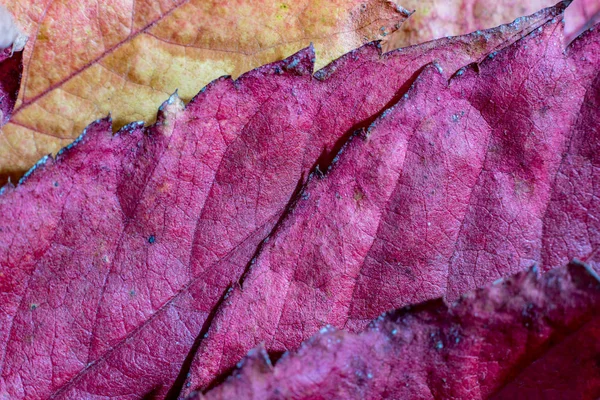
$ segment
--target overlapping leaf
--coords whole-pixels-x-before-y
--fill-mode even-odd
[[[255,349],[238,366],[242,368],[224,383],[203,396],[196,394],[189,398],[216,399],[325,399],[331,398],[358,399],[408,398],[413,399],[489,398],[498,399],[530,398],[535,399],[593,399],[600,393],[600,371],[596,361],[600,351],[600,320],[596,311],[600,304],[600,283],[597,276],[582,264],[575,262],[539,277],[535,271],[522,272],[502,282],[462,297],[456,304],[447,305],[440,299],[382,315],[360,334],[352,334],[326,327],[292,354],[287,354],[273,367],[263,347]]]
[[[184,108],[180,99],[174,95],[163,105],[156,124],[146,128],[140,124],[129,124],[114,136],[108,118],[90,125],[74,145],[42,161],[17,188],[7,188],[0,198],[0,393],[13,398],[139,397],[148,393],[176,395],[203,334],[210,332],[199,353],[211,360],[210,374],[199,375],[192,369],[193,384],[204,385],[271,332],[270,316],[252,327],[268,327],[249,338],[241,331],[239,346],[227,349],[227,358],[212,357],[214,345],[230,346],[239,342],[219,340],[234,300],[244,297],[239,288],[220,307],[218,303],[233,282],[243,280],[243,287],[260,290],[260,270],[270,266],[261,261],[270,254],[291,262],[300,255],[313,265],[314,276],[290,275],[290,264],[281,263],[282,281],[271,280],[268,292],[280,284],[308,281],[316,301],[302,303],[302,307],[327,307],[348,294],[348,287],[326,286],[339,275],[339,253],[349,263],[341,278],[358,277],[371,240],[382,238],[377,227],[388,204],[403,204],[394,196],[396,181],[416,190],[427,186],[410,174],[423,177],[423,159],[405,160],[421,153],[443,186],[443,206],[425,209],[437,212],[414,220],[447,237],[441,259],[455,246],[457,258],[447,263],[445,276],[439,268],[426,269],[437,249],[426,249],[419,260],[425,272],[450,284],[409,294],[391,293],[391,285],[367,308],[357,308],[347,327],[362,328],[373,312],[448,292],[450,295],[529,265],[534,259],[554,267],[540,249],[551,249],[547,256],[560,258],[581,255],[597,244],[577,242],[574,225],[565,227],[560,212],[566,208],[590,207],[579,199],[560,197],[553,185],[567,184],[568,177],[587,167],[590,173],[577,178],[585,189],[580,195],[594,198],[594,153],[584,149],[577,139],[594,127],[588,124],[595,110],[593,72],[598,68],[595,33],[576,42],[566,55],[556,45],[560,40],[559,7],[519,20],[516,24],[457,38],[441,40],[383,55],[371,44],[344,56],[312,76],[314,54],[309,48],[277,64],[267,65],[234,80],[224,78],[210,84]],[[469,252],[476,243],[471,234],[493,243],[505,216],[517,239],[513,249],[500,249],[483,263],[471,261]],[[341,236],[323,233],[334,228],[350,233],[324,250],[291,246],[299,236],[286,233],[302,227],[296,222],[305,219],[325,240],[335,240]],[[304,327],[268,349],[283,349],[310,336],[329,316],[315,309],[298,320]],[[410,148],[408,132],[393,127],[401,118],[397,114],[412,107],[415,115],[404,122],[423,138],[419,145],[431,142],[433,154]],[[510,46],[482,64],[482,77],[468,68],[448,86],[446,82],[461,66],[482,60],[489,53]],[[567,215],[579,231],[595,232],[587,211]],[[381,116],[366,142],[348,136]],[[556,212],[555,224],[534,223],[547,203]],[[325,171],[329,165],[336,164],[324,179],[305,179],[316,163]],[[414,101],[428,90],[416,89],[422,80],[438,91],[438,97]],[[401,239],[417,250],[421,232],[404,229],[408,233]],[[442,157],[441,145],[455,141],[456,160]],[[469,265],[487,265],[477,270],[473,280],[463,279]],[[448,130],[457,134],[425,140],[428,130],[442,134]],[[286,318],[294,317],[274,302],[273,311]],[[511,68],[523,72],[523,65],[536,65],[527,74],[511,74]],[[543,226],[555,233],[530,236]],[[478,210],[490,208],[489,220],[479,216]],[[359,294],[361,286],[377,283],[354,280]],[[347,310],[332,316],[350,321]],[[475,142],[458,141],[478,132]],[[566,239],[536,247],[541,240]],[[327,185],[341,186],[326,197]],[[256,310],[260,309],[264,296],[256,296]],[[533,31],[536,33],[512,46],[510,44]],[[551,182],[553,172],[567,180]],[[415,208],[428,203],[415,196]],[[374,162],[367,172],[360,160]],[[435,118],[416,119],[436,110]],[[444,168],[462,167],[444,176]],[[423,67],[437,59],[438,67]],[[383,112],[398,102],[394,112]],[[416,80],[418,85],[410,92],[407,89]]]

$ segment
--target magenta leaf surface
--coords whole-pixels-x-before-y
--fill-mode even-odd
[[[279,352],[294,348],[326,324],[357,332],[383,311],[442,296],[454,299],[462,293],[527,268],[537,262],[544,271],[565,264],[571,256],[586,257],[600,246],[600,209],[597,200],[600,100],[599,56],[596,52],[600,35],[591,32],[563,54],[561,21],[553,21],[475,66],[460,71],[449,81],[440,71],[444,66],[430,65],[421,72],[410,91],[362,134],[355,137],[344,149],[339,162],[322,177],[315,176],[306,185],[298,203],[258,255],[241,282],[222,305],[198,351],[188,382],[190,387],[206,388],[216,376],[228,370],[250,349],[263,342],[267,350]]]
[[[600,393],[600,369],[597,362],[600,352],[600,321],[597,310],[600,305],[600,282],[597,275],[587,266],[575,261],[565,267],[557,268],[541,277],[534,269],[520,273],[492,286],[469,293],[450,306],[439,299],[387,313],[376,319],[361,333],[355,334],[326,327],[292,353],[286,353],[273,367],[263,347],[258,347],[238,364],[239,369],[221,385],[204,395],[194,394],[189,399],[367,399],[400,398],[405,399],[476,398],[511,399],[517,398],[554,399],[596,398]]]
[[[598,246],[597,157],[598,135],[598,33],[589,32],[562,52],[562,4],[502,27],[381,54],[377,44],[366,45],[313,74],[313,49],[306,49],[285,60],[250,71],[238,79],[220,78],[209,85],[185,107],[175,94],[162,106],[155,125],[130,124],[113,136],[109,118],[92,123],[79,139],[52,158],[45,158],[15,187],[7,186],[0,197],[0,395],[11,399],[176,397],[189,371],[187,390],[206,387],[261,341],[269,352],[296,347],[326,324],[358,331],[384,310],[444,295],[451,297],[539,262],[544,271],[563,264],[573,256],[584,257]]]

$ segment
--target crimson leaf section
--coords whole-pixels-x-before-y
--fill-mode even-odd
[[[598,133],[600,81],[598,77],[600,34],[592,32],[576,41],[565,55],[563,51],[562,21],[553,20],[508,48],[491,55],[481,64],[460,71],[448,82],[436,64],[426,67],[405,96],[368,129],[348,143],[335,166],[323,177],[314,176],[307,184],[297,204],[252,263],[241,284],[235,287],[221,308],[201,344],[187,384],[190,389],[208,387],[214,378],[226,372],[248,351],[262,342],[269,353],[293,349],[326,324],[358,332],[372,319],[384,311],[442,296],[453,299],[465,292],[540,262],[544,271],[565,264],[571,256],[585,258],[600,246],[597,200],[600,193],[598,170]]]
[[[438,59],[447,78],[463,65],[481,60],[486,54],[508,45],[562,12],[563,4],[496,29],[433,42],[382,55],[375,43],[348,54],[312,76],[313,52],[309,48],[281,62],[259,68],[234,81],[226,77],[212,82],[185,107],[175,94],[162,107],[155,125],[148,127],[133,123],[112,136],[110,119],[100,120],[89,126],[77,142],[55,157],[43,159],[16,188],[6,187],[0,201],[0,393],[15,399],[104,397],[137,398],[151,392],[160,397],[169,391],[198,335],[230,283],[239,280],[260,243],[284,220],[296,191],[316,163],[326,167],[354,130],[372,122],[382,111],[402,97],[419,69]]]
[[[383,314],[360,333],[350,333],[327,326],[301,345],[297,351],[285,354],[273,368],[263,347],[254,348],[238,365],[239,369],[223,383],[206,394],[192,394],[188,399],[366,399],[402,398],[411,399],[468,398],[489,399],[540,398],[569,399],[595,399],[600,393],[600,368],[597,361],[600,354],[600,321],[597,310],[600,305],[600,281],[591,268],[576,260],[566,266],[557,268],[541,276],[534,268],[465,295],[450,305],[438,299]]]

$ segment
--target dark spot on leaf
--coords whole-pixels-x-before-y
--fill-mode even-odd
[[[365,197],[365,194],[359,189],[361,188],[355,188],[353,197],[356,202],[360,205],[362,201]]]
[[[149,236],[148,241],[148,243],[153,244],[155,241],[155,237],[156,236],[153,235]]]

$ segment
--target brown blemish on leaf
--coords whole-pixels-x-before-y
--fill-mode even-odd
[[[360,207],[365,197],[365,195],[363,191],[358,187],[355,187],[353,197],[358,207]]]

